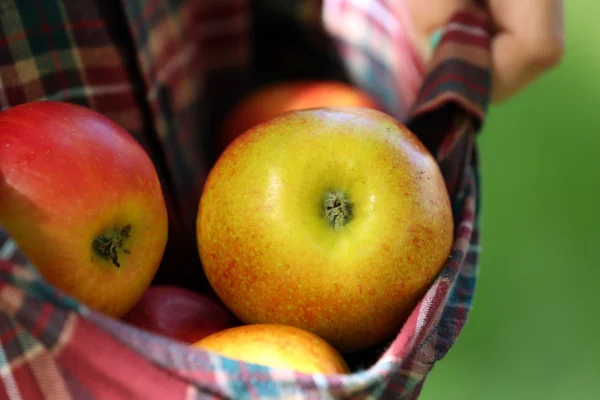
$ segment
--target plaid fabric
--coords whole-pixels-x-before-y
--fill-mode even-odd
[[[155,280],[160,283],[176,283],[199,289],[206,288],[195,246],[195,218],[201,189],[208,170],[207,142],[212,107],[227,101],[231,95],[244,81],[249,62],[248,15],[246,0],[194,1],[40,0],[5,0],[0,6],[0,109],[28,101],[49,99],[73,102],[92,108],[114,120],[131,132],[151,156],[158,171],[169,212],[169,238],[164,263]]]
[[[384,100],[390,113],[407,122],[438,159],[451,194],[456,225],[455,241],[450,259],[393,341],[362,355],[366,365],[350,375],[307,375],[235,361],[147,333],[94,312],[46,284],[27,263],[7,234],[0,233],[0,260],[0,286],[0,398],[15,399],[96,399],[291,398],[416,399],[430,369],[452,346],[465,323],[472,302],[477,274],[480,203],[478,164],[474,140],[485,115],[490,84],[488,19],[484,12],[472,6],[455,15],[443,30],[432,67],[423,71],[411,103],[409,87],[418,76],[401,71],[421,71],[415,58],[399,55],[406,40],[401,19],[385,0],[358,1],[325,0],[322,5],[323,30],[332,38],[352,81]],[[3,2],[0,8],[0,100],[3,107],[44,97],[72,101],[100,110],[126,127],[142,142],[157,164],[170,197],[171,218],[182,225],[198,195],[211,155],[204,151],[213,113],[248,87],[251,68],[248,8],[244,1],[123,1],[123,6],[105,1],[25,1]],[[349,19],[355,31],[344,30],[341,19]],[[314,25],[314,12],[300,14]],[[136,57],[129,57],[130,49],[136,49]]]
[[[402,120],[407,119],[410,106],[414,104],[424,76],[424,66],[412,43],[411,37],[413,29],[404,1],[383,0],[379,1],[344,0],[329,0],[324,3],[323,20],[328,33],[335,39],[339,52],[343,57],[343,63],[352,82],[357,86],[373,94],[385,107],[387,112]]]

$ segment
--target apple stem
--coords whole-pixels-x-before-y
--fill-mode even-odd
[[[120,266],[118,259],[118,250],[122,249],[123,253],[129,254],[129,250],[123,248],[124,244],[124,240],[130,236],[131,225],[127,225],[122,228],[116,230],[116,233],[108,234],[101,234],[95,238],[92,246],[96,253],[105,260],[110,260],[118,269]]]
[[[345,191],[330,191],[325,195],[324,204],[324,214],[326,219],[330,226],[337,230],[345,226],[352,218],[352,213],[353,205]]]

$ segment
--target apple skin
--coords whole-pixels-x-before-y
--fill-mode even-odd
[[[273,324],[254,324],[231,328],[213,334],[193,344],[192,346],[217,353],[226,357],[250,363],[263,365],[268,367],[288,369],[303,373],[344,374],[349,373],[349,369],[342,356],[328,343],[321,338],[305,330],[289,326]]]
[[[228,113],[216,140],[217,154],[221,153],[227,146],[241,134],[255,125],[270,119],[284,112],[293,110],[337,106],[353,106],[377,109],[381,109],[380,105],[367,93],[353,86],[339,81],[302,80],[300,81],[288,81],[271,84],[256,90],[245,97]]]
[[[196,292],[176,286],[164,285],[151,285],[141,299],[128,314],[123,317],[123,321],[127,322],[137,327],[172,339],[191,344],[219,331],[237,326],[240,322],[222,305],[208,297]]]
[[[0,113],[0,198],[0,223],[13,238],[27,257],[37,268],[46,281],[93,309],[114,317],[120,317],[130,310],[145,292],[159,267],[167,240],[168,230],[167,212],[157,173],[149,156],[128,132],[108,118],[89,108],[65,102],[39,101],[14,106]]]
[[[452,211],[446,186],[436,161],[414,134],[396,120],[382,112],[366,108],[336,107],[290,111],[248,130],[225,150],[209,173],[200,201],[197,222],[198,249],[207,278],[226,306],[244,323],[275,323],[295,326],[315,333],[343,352],[357,351],[378,343],[396,333],[443,266],[449,255],[453,240]],[[333,190],[344,192],[352,203],[349,222],[337,230],[325,216],[325,196]]]

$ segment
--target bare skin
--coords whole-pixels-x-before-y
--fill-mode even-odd
[[[485,0],[483,2],[490,12],[495,28],[492,46],[493,80],[492,94],[493,102],[502,102],[509,99],[546,72],[552,69],[561,61],[564,50],[564,0]],[[428,45],[430,36],[438,29],[456,12],[474,0],[400,0],[405,2],[414,22],[416,40],[420,46],[423,57],[426,61],[432,56]]]

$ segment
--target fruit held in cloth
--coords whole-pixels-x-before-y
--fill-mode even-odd
[[[255,364],[259,364],[271,367],[289,369],[304,373],[345,374],[349,372],[347,365],[340,354],[329,344],[321,338],[307,331],[294,327],[272,324],[256,324],[239,326],[215,333],[195,343],[193,347],[215,352],[226,357]]]
[[[159,266],[167,240],[167,213],[158,177],[152,162],[144,150],[127,131],[106,117],[89,108],[64,102],[40,101],[14,106],[0,113],[0,222],[47,281],[92,308],[111,316],[120,317],[130,310],[147,289]]]
[[[168,285],[151,285],[141,299],[127,315],[123,317],[123,320],[139,328],[176,340],[189,343],[193,343],[216,332],[233,327],[240,324],[235,318],[225,307],[209,297],[184,288]]]
[[[344,353],[364,349],[397,333],[406,318],[438,273],[449,255],[453,239],[453,220],[447,189],[436,161],[418,139],[405,126],[382,112],[365,108],[337,107],[290,111],[248,130],[223,153],[210,172],[201,197],[197,222],[198,248],[207,278],[226,306],[245,323],[275,323],[295,326],[315,333]]]

